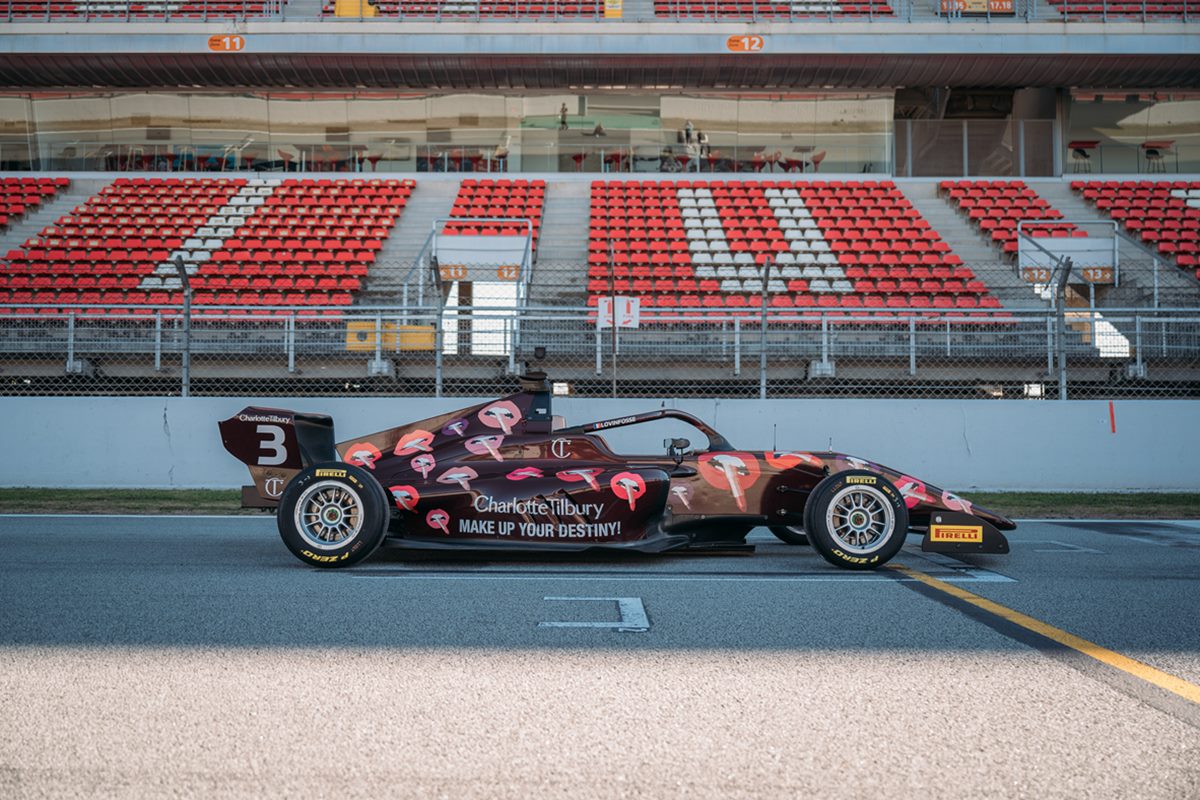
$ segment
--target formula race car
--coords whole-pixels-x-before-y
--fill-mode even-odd
[[[360,563],[383,544],[422,549],[628,550],[653,553],[682,549],[750,549],[744,538],[754,526],[764,525],[788,544],[810,544],[830,563],[848,569],[874,569],[897,554],[910,530],[924,533],[922,549],[940,552],[1008,553],[1008,543],[1001,531],[1016,528],[1009,519],[898,471],[858,458],[833,452],[739,450],[706,423],[685,412],[668,409],[568,427],[552,413],[552,396],[544,374],[522,376],[520,393],[336,444],[331,417],[251,406],[219,424],[225,449],[249,466],[255,486],[243,488],[244,504],[277,508],[278,527],[284,543],[301,561],[326,568]],[[708,440],[695,450],[686,438],[668,439],[663,454],[631,456],[614,454],[600,432],[666,418],[680,419]]]

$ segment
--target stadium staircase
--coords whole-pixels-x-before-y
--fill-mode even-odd
[[[1105,298],[1106,305],[1114,306],[1150,306],[1153,301],[1153,277],[1145,268],[1151,263],[1150,246],[1143,249],[1122,240],[1119,253],[1120,263],[1139,265],[1137,270],[1127,270],[1122,273],[1120,286],[1107,288]],[[1174,306],[1200,306],[1200,285],[1188,271],[1175,268],[1173,258],[1163,255],[1160,259],[1159,279],[1160,304]],[[1112,218],[1088,202],[1078,193],[1071,190],[1069,182],[1037,184],[1035,188],[1044,197],[1062,211],[1068,219],[1095,221],[1111,223]],[[1131,232],[1122,230],[1128,236]]]
[[[586,291],[579,279],[579,265],[587,262],[588,229],[582,222],[588,220],[590,190],[589,181],[563,181],[550,183],[547,187],[538,257],[529,301],[531,305],[564,305],[583,306],[586,301]]]
[[[448,217],[459,188],[458,180],[436,180],[422,176],[410,198],[408,206],[379,253],[377,263],[362,297],[365,304],[392,304],[400,302],[404,281],[429,237],[435,219]]]
[[[907,198],[965,264],[975,269],[986,282],[989,290],[1006,307],[1027,308],[1036,302],[1026,283],[1021,280],[1014,267],[1010,267],[1002,262],[999,253],[974,226],[943,198],[937,195],[937,181],[896,183]]]
[[[84,203],[110,181],[106,180],[72,180],[70,185],[38,208],[7,228],[0,236],[0,256],[12,250],[22,248],[26,241],[40,232],[43,228],[53,224],[58,219]]]
[[[285,18],[290,21],[309,20],[317,20],[322,18],[322,0],[289,0],[284,10]]]
[[[623,5],[623,19],[626,21],[655,21],[655,13],[653,0],[624,0]]]

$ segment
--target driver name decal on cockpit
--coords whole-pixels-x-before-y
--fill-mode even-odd
[[[595,423],[595,429],[602,429],[631,423],[636,420],[636,416],[629,416],[621,418]]]

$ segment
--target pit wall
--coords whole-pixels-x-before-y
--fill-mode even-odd
[[[1200,403],[1186,400],[1117,401],[1111,406],[1105,401],[801,400],[688,400],[670,401],[555,398],[554,411],[575,424],[668,407],[683,409],[709,422],[740,449],[832,449],[888,465],[949,489],[1101,491],[1200,491]],[[0,437],[8,456],[0,467],[0,487],[133,488],[232,488],[248,482],[248,472],[222,448],[216,424],[250,404],[332,414],[339,441],[481,402],[478,398],[268,399],[267,398],[0,398]],[[703,436],[679,422],[605,432],[605,437],[618,452],[662,453],[663,436],[684,436],[703,446]]]

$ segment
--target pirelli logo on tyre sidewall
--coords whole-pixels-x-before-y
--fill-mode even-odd
[[[932,524],[930,528],[930,542],[948,542],[983,543],[983,526],[947,525]]]
[[[876,485],[877,481],[877,478],[873,476],[847,476],[845,479],[846,484]]]
[[[315,470],[315,477],[322,478],[347,478],[347,471],[343,469],[327,469],[319,469]]]

